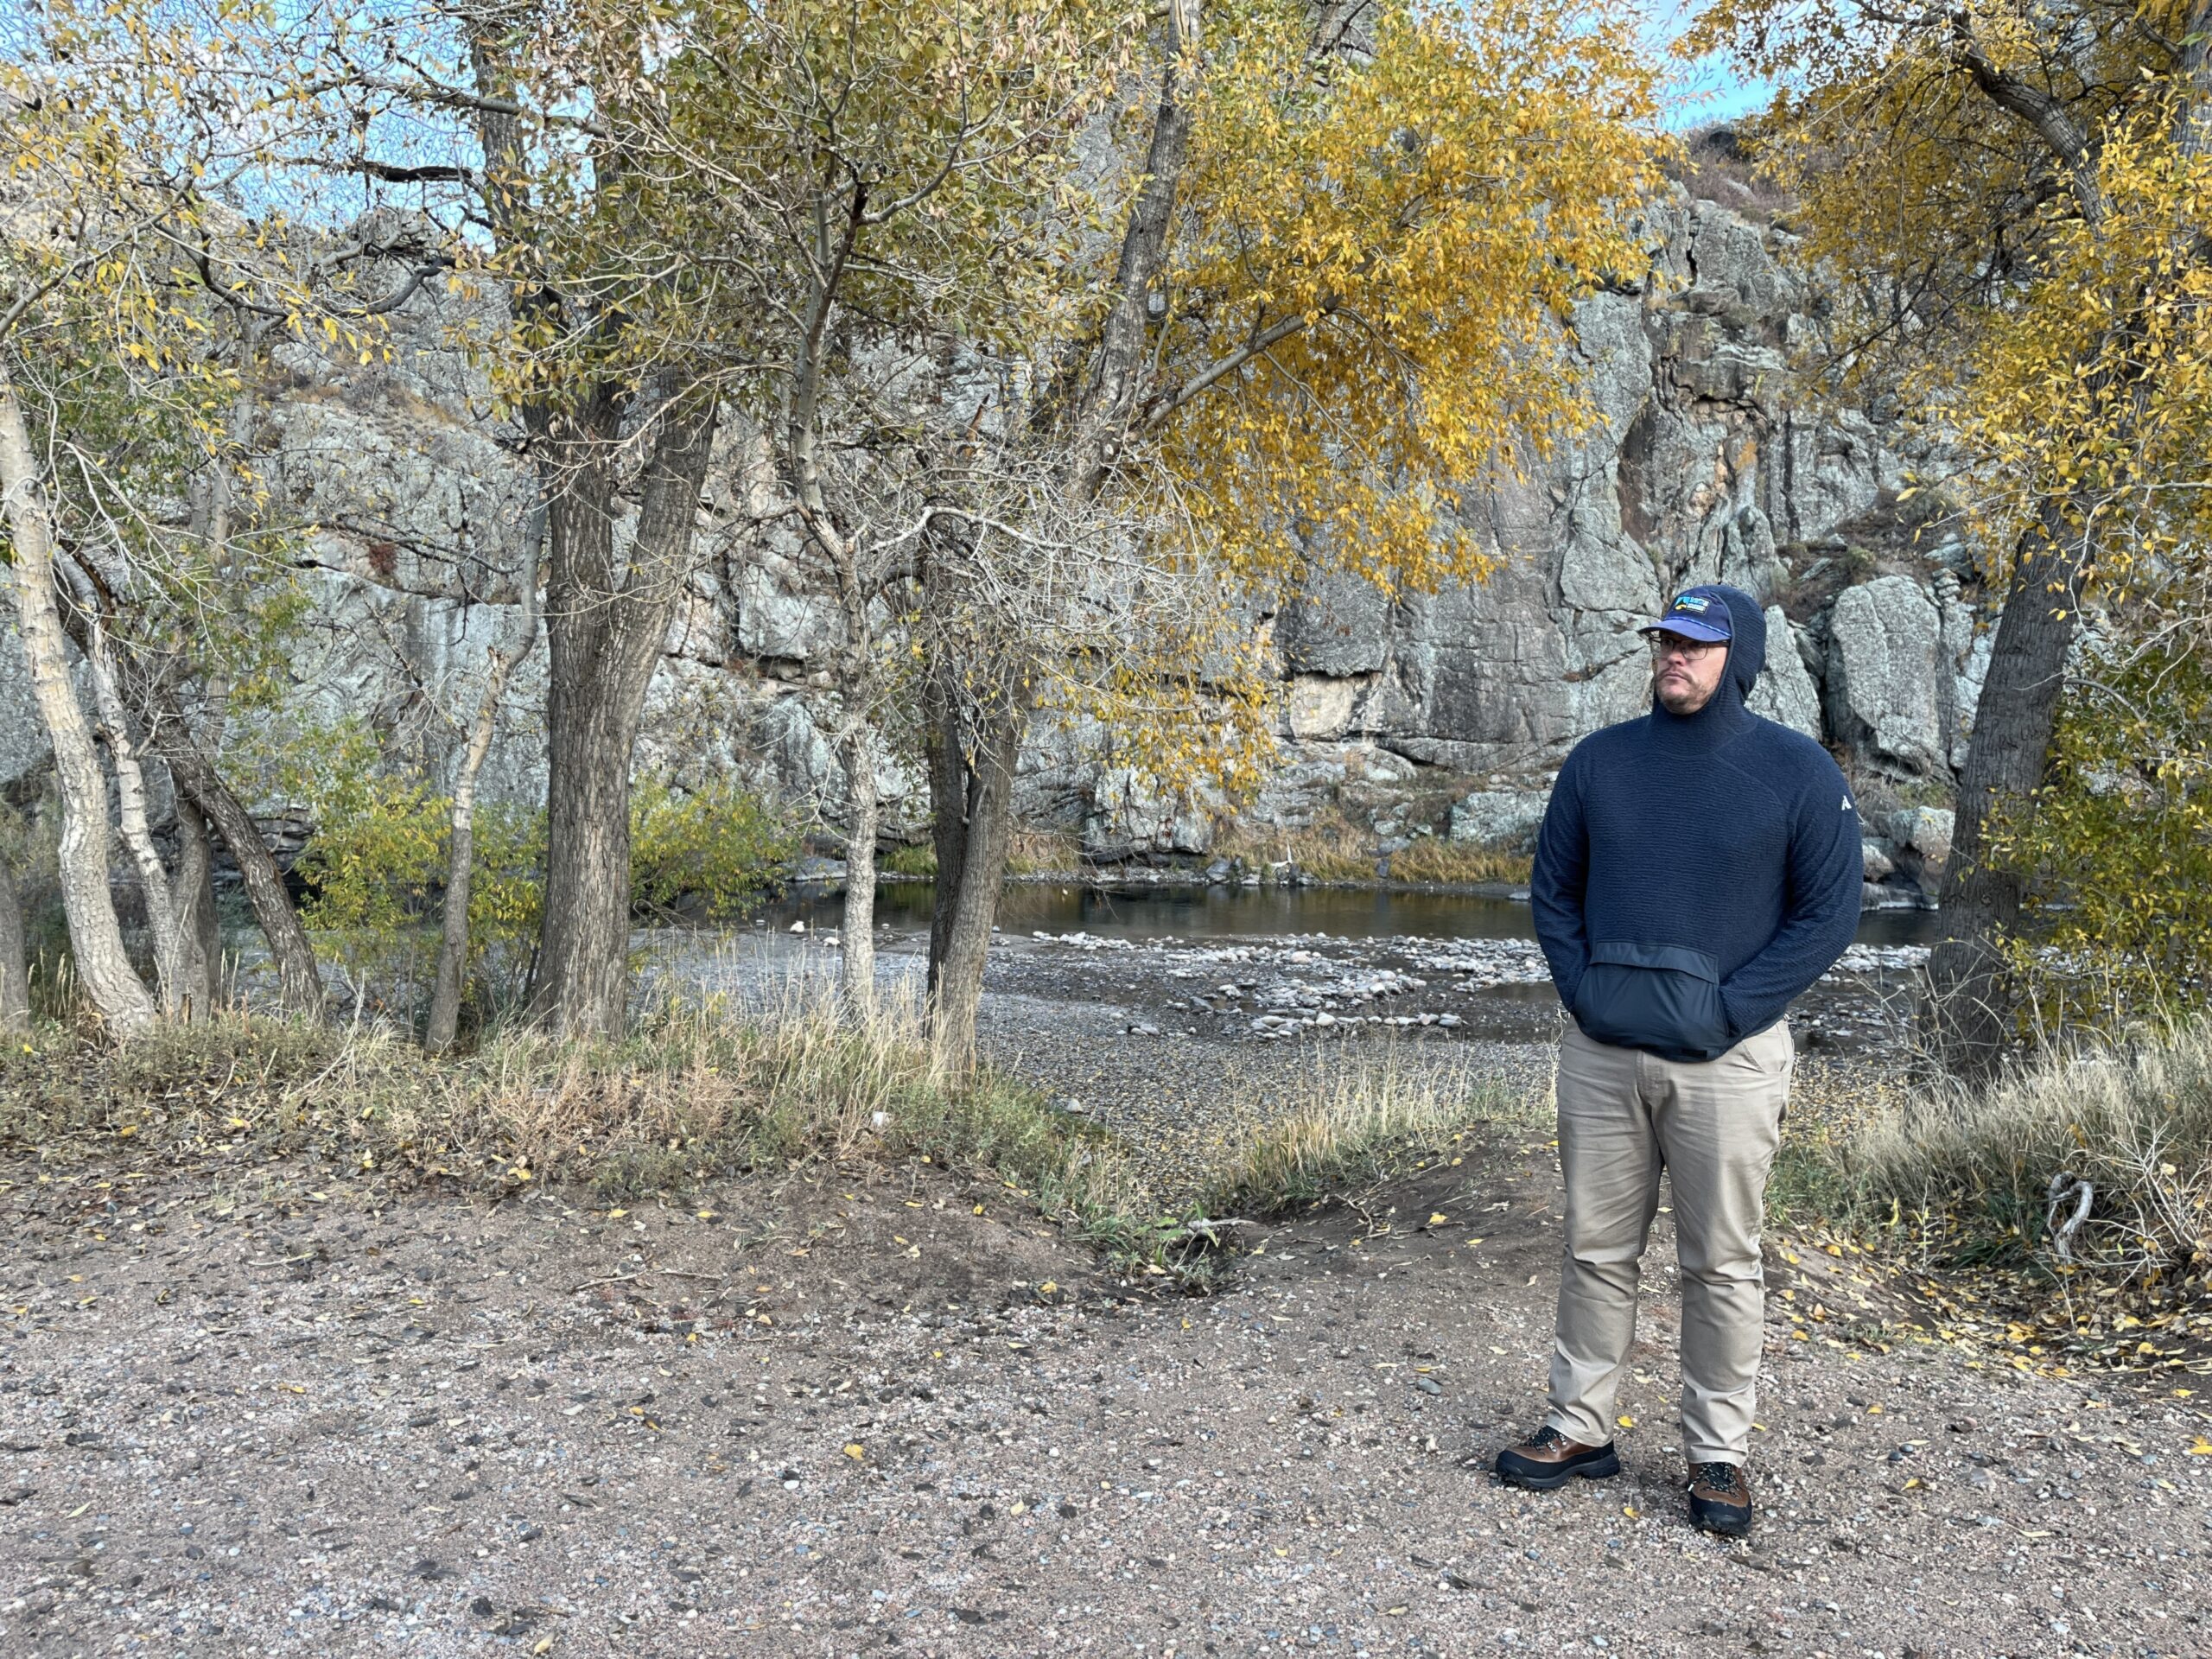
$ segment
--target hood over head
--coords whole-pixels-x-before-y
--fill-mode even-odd
[[[1724,606],[1728,618],[1726,671],[1710,702],[1688,721],[1707,726],[1731,726],[1745,713],[1750,695],[1766,661],[1767,630],[1763,609],[1750,594],[1727,584],[1702,584],[1683,590],[1669,601],[1668,612],[1689,623],[1692,613],[1703,613],[1704,627],[1671,623],[1666,615],[1643,626],[1640,632],[1677,631],[1700,637],[1718,636],[1711,607]]]

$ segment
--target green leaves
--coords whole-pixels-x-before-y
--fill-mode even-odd
[[[787,814],[722,779],[682,795],[657,780],[637,785],[631,798],[632,902],[642,908],[668,912],[682,899],[694,899],[712,916],[729,916],[779,884],[784,868],[799,850],[799,836]]]

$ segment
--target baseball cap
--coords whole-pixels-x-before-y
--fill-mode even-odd
[[[1637,631],[1645,634],[1662,631],[1707,642],[1728,642],[1733,638],[1730,609],[1719,588],[1696,586],[1676,595],[1659,619],[1641,626]]]

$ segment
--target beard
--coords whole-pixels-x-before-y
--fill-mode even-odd
[[[1708,703],[1717,686],[1701,687],[1688,675],[1655,676],[1655,699],[1670,714],[1685,716],[1697,713]]]

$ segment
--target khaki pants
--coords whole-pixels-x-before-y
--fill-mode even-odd
[[[1763,1333],[1764,1295],[1761,1239],[1764,1189],[1777,1150],[1795,1052],[1786,1022],[1779,1022],[1709,1062],[1675,1062],[1594,1041],[1571,1026],[1560,1040],[1556,1081],[1560,1152],[1566,1191],[1566,1241],[1547,1421],[1573,1440],[1596,1446],[1611,1440],[1616,1391],[1634,1336],[1641,1255],[1657,1207],[1662,1166],[1670,1176],[1681,1287],[1681,1427],[1688,1460],[1743,1463],[1747,1456]]]

